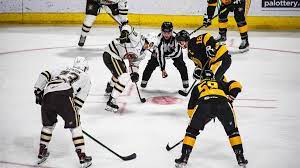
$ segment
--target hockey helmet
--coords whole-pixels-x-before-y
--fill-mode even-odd
[[[176,35],[176,37],[175,37],[178,42],[181,41],[189,41],[190,40],[190,36],[188,32],[186,30],[183,30],[179,31]]]
[[[78,56],[78,57],[75,58],[74,62],[73,67],[81,70],[85,72],[89,70],[88,60],[87,62],[86,58]]]
[[[173,30],[173,26],[172,22],[163,22],[161,26],[161,31],[164,32],[172,32]]]
[[[131,34],[134,30],[135,29],[131,26],[127,24],[123,26],[122,25],[121,34],[119,38],[121,44],[122,43],[130,43],[130,36]]]

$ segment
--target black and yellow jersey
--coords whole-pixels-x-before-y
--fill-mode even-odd
[[[190,99],[188,104],[188,108],[187,112],[190,118],[193,114],[197,108],[199,102],[207,101],[220,102],[220,101],[224,102],[224,101],[228,102],[227,95],[232,95],[235,99],[239,93],[240,93],[242,89],[242,84],[241,86],[240,82],[234,80],[227,82],[222,81],[218,81],[214,79],[204,79],[193,88]]]
[[[215,47],[216,42],[215,41],[213,37],[212,37],[210,33],[205,33],[190,39],[189,43],[188,44],[188,57],[194,62],[195,66],[196,66],[202,69],[206,69],[203,67],[206,63],[206,65],[208,68],[208,62],[207,65],[206,62],[210,60],[209,59],[206,55],[206,46],[210,45],[211,46]]]
[[[202,69],[210,69],[215,73],[216,69],[220,66],[216,63],[221,61],[226,57],[230,57],[226,46],[224,45],[218,45],[211,34],[209,33],[205,33],[191,39],[188,44],[188,57],[194,62],[195,66],[196,66]],[[215,48],[216,48],[216,53],[215,57],[211,58],[209,58],[206,54],[206,46],[211,46]],[[205,67],[203,66],[206,65]],[[216,66],[214,67],[211,66]]]

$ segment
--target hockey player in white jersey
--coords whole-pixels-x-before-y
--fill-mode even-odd
[[[120,37],[112,41],[105,49],[103,56],[103,60],[108,69],[111,71],[112,75],[110,82],[108,82],[105,92],[109,97],[106,108],[107,111],[117,112],[119,107],[116,103],[116,99],[123,91],[130,78],[132,82],[138,82],[139,78],[138,70],[140,61],[144,59],[146,55],[145,50],[149,49],[150,46],[148,41],[141,34],[136,32],[133,27],[129,25],[122,26],[122,28]],[[127,68],[124,60],[129,60],[129,67]]]
[[[120,29],[122,25],[128,24],[128,19],[127,14],[128,16],[128,11],[127,0],[87,0],[86,5],[86,14],[84,22],[83,22],[81,35],[78,44],[81,48],[84,45],[87,35],[92,27],[102,7],[106,6],[110,9],[113,16],[121,25],[119,27]]]
[[[64,128],[70,129],[76,153],[77,153],[82,168],[89,167],[92,163],[92,157],[85,154],[85,145],[80,122],[79,111],[87,97],[89,93],[91,86],[90,76],[86,73],[89,68],[87,60],[83,57],[75,57],[73,68],[68,68],[43,71],[39,76],[34,86],[34,93],[36,97],[36,103],[41,105],[42,122],[43,126],[41,131],[40,146],[38,157],[38,164],[42,163],[49,157],[48,145],[51,140],[53,130],[57,121],[57,115],[61,116],[65,122]]]

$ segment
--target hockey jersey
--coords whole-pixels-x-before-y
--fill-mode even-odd
[[[67,90],[72,88],[73,90],[74,104],[79,108],[81,108],[89,93],[91,86],[91,81],[89,75],[85,72],[80,69],[72,67],[72,68],[55,69],[50,71],[47,70],[42,72],[39,76],[38,79],[35,84],[34,87],[36,89],[44,90],[44,96],[48,93],[60,91]]]
[[[145,57],[146,56],[145,49],[143,49],[144,43],[145,45],[145,40],[144,36],[134,31],[130,34],[130,43],[120,43],[120,40],[118,39],[113,40],[104,50],[104,51],[109,53],[112,57],[118,60],[123,60],[127,59],[127,55],[129,54],[134,55],[133,59],[131,63],[133,67],[135,67],[133,71],[136,72],[137,72],[137,67],[138,69],[140,63]]]
[[[159,63],[161,70],[163,70],[165,69],[166,59],[171,59],[180,57],[181,54],[182,56],[182,49],[179,44],[176,40],[175,38],[175,34],[172,35],[170,39],[167,40],[163,38],[162,34],[160,33],[157,37],[157,43],[155,47],[155,51],[157,54],[157,59]]]

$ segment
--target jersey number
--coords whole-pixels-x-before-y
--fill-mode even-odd
[[[207,81],[203,83],[204,84],[199,85],[199,90],[202,92],[209,91],[207,90],[214,89],[218,89],[218,83],[213,81]]]

